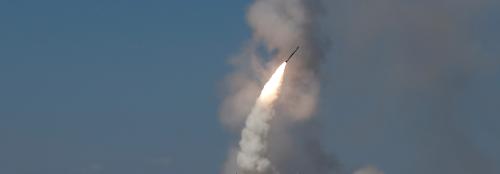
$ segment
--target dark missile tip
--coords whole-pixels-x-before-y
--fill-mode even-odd
[[[297,46],[295,49],[285,61],[286,62],[288,62],[298,50],[300,47],[301,46]]]

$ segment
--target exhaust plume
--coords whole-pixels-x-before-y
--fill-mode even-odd
[[[260,173],[269,172],[271,168],[271,163],[266,156],[267,145],[266,140],[270,126],[269,122],[274,114],[273,105],[278,97],[280,88],[283,80],[283,76],[286,65],[286,62],[282,63],[264,86],[257,100],[255,105],[246,121],[245,127],[242,131],[240,144],[240,150],[237,156],[237,163],[240,169],[252,173]]]
[[[222,122],[235,132],[242,129],[240,145],[231,149],[225,165],[224,173],[233,174],[240,169],[249,173],[294,173],[298,172],[319,174],[326,173],[332,168],[334,160],[327,154],[323,150],[319,140],[318,129],[312,117],[315,113],[320,89],[319,66],[325,52],[326,45],[325,41],[327,37],[321,34],[318,24],[321,10],[318,0],[256,0],[249,8],[247,12],[247,19],[253,33],[252,38],[242,52],[232,62],[235,67],[236,71],[227,77],[227,92],[221,108],[221,116]],[[259,96],[259,89],[267,75],[270,74],[269,69],[282,61],[298,44],[302,47],[288,66],[286,82],[274,87],[271,93],[267,94],[267,87],[275,75],[279,74],[282,65],[266,84]],[[266,59],[272,59],[267,63],[261,63]],[[279,90],[280,96],[278,100],[277,96]]]

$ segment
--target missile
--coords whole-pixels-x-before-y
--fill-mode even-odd
[[[288,62],[297,51],[298,51],[299,47],[298,45],[293,52],[291,54],[285,61],[286,62]]]

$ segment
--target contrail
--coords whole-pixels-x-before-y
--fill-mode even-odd
[[[266,140],[270,127],[270,121],[273,115],[273,105],[278,97],[281,85],[282,85],[283,77],[287,62],[283,62],[277,69],[265,84],[251,112],[247,118],[245,126],[241,134],[241,139],[239,143],[240,149],[237,155],[237,162],[238,166],[242,171],[252,173],[266,173],[272,170],[272,166],[270,161],[266,156],[267,144]]]

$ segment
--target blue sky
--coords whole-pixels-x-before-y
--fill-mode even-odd
[[[171,174],[218,173],[225,159],[228,147],[235,137],[224,129],[217,116],[221,100],[221,83],[226,75],[232,71],[227,59],[238,53],[251,34],[245,20],[245,10],[250,1],[90,1],[0,1],[0,173],[11,174]],[[485,51],[480,55],[488,55],[490,64],[485,71],[475,71],[464,77],[454,70],[455,66],[442,66],[453,75],[443,77],[446,83],[436,85],[432,82],[413,88],[404,81],[391,83],[392,78],[407,78],[394,75],[392,70],[385,70],[386,58],[391,44],[403,42],[405,38],[396,38],[392,35],[379,35],[369,42],[380,42],[383,46],[373,47],[356,43],[346,34],[349,27],[338,27],[356,18],[338,15],[332,26],[340,31],[333,36],[335,45],[324,67],[325,72],[335,74],[324,83],[320,115],[326,147],[349,170],[370,163],[389,173],[455,171],[451,169],[434,170],[432,154],[447,156],[458,151],[473,149],[472,157],[490,162],[484,166],[500,166],[499,112],[500,98],[499,41],[498,6],[488,8],[470,24],[471,36]],[[445,119],[446,125],[432,117],[444,103],[450,103],[454,117]],[[468,146],[442,152],[450,144],[458,142]],[[446,169],[463,162],[459,160],[443,164]],[[386,92],[392,87],[402,87],[394,92]],[[469,156],[468,151],[455,157]],[[337,10],[341,14],[343,6],[339,6]],[[445,160],[452,157],[436,158]],[[433,90],[437,86],[444,89]],[[375,59],[362,59],[368,56]]]
[[[0,77],[1,81],[0,94],[0,173],[136,173],[198,173],[202,172],[217,173],[226,154],[228,136],[218,122],[218,84],[230,70],[226,60],[229,56],[237,52],[242,44],[250,35],[244,19],[245,1],[218,2],[200,1],[193,2],[173,1],[1,1],[0,6]]]

